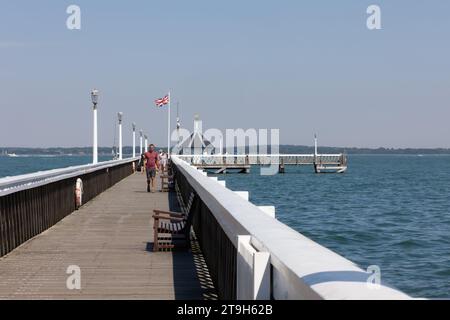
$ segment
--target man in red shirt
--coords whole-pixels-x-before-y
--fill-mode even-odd
[[[146,162],[147,185],[147,192],[154,192],[155,188],[155,183],[156,171],[159,166],[159,155],[155,150],[154,151],[155,147],[153,144],[149,145],[149,151],[144,154],[144,155]],[[151,183],[151,188],[150,186]]]

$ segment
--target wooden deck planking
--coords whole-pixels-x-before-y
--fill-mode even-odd
[[[153,235],[151,214],[153,209],[169,210],[169,197],[167,193],[147,193],[144,175],[136,173],[117,184],[69,216],[53,227],[24,244],[8,255],[0,259],[0,299],[194,299],[211,298],[211,285],[208,274],[199,275],[199,270],[204,270],[204,266],[198,263],[202,258],[200,252],[151,253],[151,244]],[[81,269],[81,290],[68,290],[65,282],[69,276],[66,272],[69,265],[78,265]],[[208,280],[201,283],[199,278]]]

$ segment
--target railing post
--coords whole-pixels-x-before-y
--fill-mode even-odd
[[[236,296],[237,300],[270,300],[270,254],[267,252],[258,252],[251,244],[251,236],[238,236],[238,246],[236,263],[237,263],[237,276]]]
[[[273,218],[276,218],[276,210],[275,206],[258,206],[258,208],[262,210],[264,213]]]

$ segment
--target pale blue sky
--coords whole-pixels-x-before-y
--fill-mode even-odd
[[[199,113],[204,121],[204,128],[280,128],[281,144],[311,144],[314,132],[319,133],[321,145],[373,147],[450,147],[450,34],[450,1],[367,1],[363,0],[333,1],[238,1],[184,0],[100,1],[0,0],[0,146],[91,146],[91,109],[89,93],[94,86],[101,91],[99,110],[99,143],[103,146],[112,146],[116,111],[123,111],[125,115],[125,132],[130,132],[132,120],[145,130],[157,144],[166,145],[166,112],[153,107],[153,100],[165,94],[172,87],[173,101],[180,100],[183,124],[191,130],[194,113]],[[366,27],[366,9],[371,4],[381,5],[383,31],[369,31]],[[82,31],[69,31],[66,27],[66,7],[71,4],[80,5],[82,12]],[[124,144],[131,145],[131,134],[127,134]]]

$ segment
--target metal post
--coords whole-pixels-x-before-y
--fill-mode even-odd
[[[318,166],[318,147],[317,136],[315,133],[314,139],[315,143],[314,156],[313,163],[315,172],[318,173],[319,173]]]
[[[169,100],[168,105],[168,135],[167,152],[169,159],[170,157],[170,134],[171,132],[170,127],[171,103],[171,94],[169,90],[168,96]]]
[[[318,143],[317,136],[316,134],[314,139],[315,141],[315,157],[317,157],[318,153]]]
[[[97,110],[98,98],[99,94],[98,90],[95,89],[91,91],[91,98],[93,105],[93,164],[97,164],[98,162],[98,136],[97,115]]]
[[[123,113],[121,112],[118,113],[119,127],[119,160],[122,160],[123,158],[123,152],[122,147],[123,149],[122,132],[122,121]]]
[[[98,136],[97,117],[97,109],[96,104],[94,104],[93,117],[93,164],[97,164],[98,162]]]
[[[132,157],[135,158],[136,156],[136,124],[134,123],[132,124],[133,132],[133,146]]]
[[[143,132],[144,131],[140,130],[140,155],[142,155],[143,151]]]

